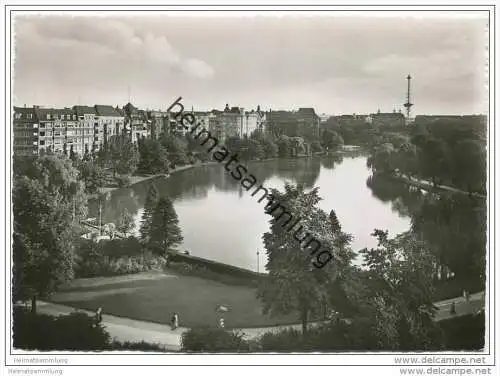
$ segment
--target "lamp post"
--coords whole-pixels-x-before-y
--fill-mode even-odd
[[[257,271],[259,274],[259,256],[260,254],[258,249],[256,253],[257,255]]]

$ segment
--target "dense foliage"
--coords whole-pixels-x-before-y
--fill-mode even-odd
[[[108,351],[112,350],[121,351],[127,350],[164,352],[166,350],[161,346],[156,344],[144,342],[120,342],[112,339],[105,329],[100,325],[95,325],[95,319],[86,314],[75,312],[68,315],[54,316],[35,314],[29,312],[18,306],[14,309],[13,320],[13,344],[16,349],[46,351],[56,350],[77,351]]]
[[[343,274],[353,258],[353,253],[349,248],[350,236],[344,234],[334,226],[325,212],[316,206],[320,200],[317,187],[307,193],[301,186],[286,185],[284,194],[275,189],[271,193],[273,201],[278,203],[288,210],[294,218],[302,218],[299,228],[292,232],[284,230],[290,219],[287,215],[283,217],[269,213],[273,217],[270,221],[271,229],[263,235],[264,243],[268,259],[266,266],[269,274],[260,287],[258,294],[264,305],[264,311],[272,313],[286,313],[297,312],[302,323],[303,331],[307,331],[307,323],[312,315],[317,315],[324,311],[325,302],[329,302],[333,288],[339,276]],[[301,243],[308,237],[304,232],[321,243],[321,250],[316,254],[311,254],[309,246],[304,247]],[[319,255],[326,250],[330,250],[333,259],[321,268],[313,265],[327,254]]]
[[[487,156],[486,143],[482,133],[478,131],[482,126],[479,119],[457,119],[455,120],[440,120],[430,124],[415,124],[403,132],[391,132],[378,139],[378,143],[374,145],[371,157],[368,162],[374,173],[400,173],[406,176],[430,181],[435,185],[446,185],[459,188],[469,193],[476,192],[484,194],[486,190],[486,164]]]
[[[88,351],[104,350],[109,347],[110,337],[108,333],[100,326],[96,326],[93,318],[83,313],[73,313],[69,315],[63,315],[55,317],[30,313],[21,308],[14,309],[13,322],[14,322],[13,331],[13,343],[14,347],[19,349],[44,351],[51,350]]]
[[[193,328],[182,334],[182,350],[186,352],[249,352],[249,345],[243,338],[241,334],[216,328]]]
[[[98,156],[97,160],[99,164],[105,168],[111,169],[114,177],[116,174],[125,175],[133,174],[137,170],[137,166],[139,162],[139,154],[136,146],[132,142],[128,136],[124,135],[117,135],[115,136],[111,136],[109,140],[104,144],[97,154]]]
[[[78,172],[67,158],[47,155],[20,166],[19,170],[15,171],[13,185],[13,208],[14,216],[13,253],[14,263],[13,296],[15,300],[31,298],[33,303],[32,308],[36,310],[36,298],[48,296],[62,284],[73,277],[74,253],[74,242],[78,235],[78,220],[86,215],[86,198],[83,185],[78,179]]]
[[[75,276],[81,278],[86,278],[100,276],[108,276],[137,273],[152,270],[163,270],[166,264],[166,260],[151,253],[150,251],[144,250],[142,245],[134,236],[127,239],[122,239],[102,240],[97,243],[93,241],[81,239],[78,244],[75,271]]]

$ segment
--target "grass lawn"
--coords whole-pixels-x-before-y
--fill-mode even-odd
[[[296,323],[296,315],[291,316],[271,317],[262,314],[262,307],[254,288],[243,286],[231,286],[214,281],[191,276],[159,273],[142,273],[132,278],[128,277],[93,278],[82,280],[76,280],[50,299],[54,302],[75,307],[94,310],[101,306],[105,314],[110,314],[123,317],[160,323],[169,324],[171,316],[176,311],[179,315],[180,325],[187,327],[216,326],[220,317],[224,317],[226,327],[230,328],[241,327],[254,327]],[[230,309],[222,315],[215,310],[218,305],[223,305]]]

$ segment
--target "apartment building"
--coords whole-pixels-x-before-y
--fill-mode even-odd
[[[13,148],[14,154],[28,156],[38,154],[38,120],[34,108],[18,107],[14,107],[13,120]]]
[[[94,107],[86,106],[76,105],[72,107],[78,119],[75,138],[76,137],[78,141],[78,155],[84,155],[88,152],[89,153],[97,151],[102,147],[104,135],[103,130],[99,128],[99,124],[97,121],[97,113]]]
[[[203,115],[197,115],[197,119],[201,120],[206,128],[210,130],[211,133],[223,142],[228,138],[233,137],[237,137],[242,138],[250,135],[256,130],[262,130],[264,122],[265,116],[260,110],[260,106],[256,110],[244,111],[244,108],[236,107],[230,107],[227,103],[223,111],[213,110],[210,112]]]
[[[141,138],[149,137],[151,134],[150,126],[148,120],[147,112],[143,110],[139,110],[129,102],[123,108],[125,119],[125,127],[132,140],[134,144]]]
[[[107,105],[95,105],[96,119],[98,125],[99,137],[102,133],[102,142],[104,143],[108,141],[110,137],[121,135],[125,130],[125,119],[124,115],[111,106]]]
[[[43,108],[36,106],[35,111],[39,124],[38,154],[42,154],[45,152],[64,153],[68,156],[71,150],[76,153],[80,151],[78,140],[76,139],[74,130],[77,126],[77,119],[73,110],[69,108],[58,109],[50,108]]]

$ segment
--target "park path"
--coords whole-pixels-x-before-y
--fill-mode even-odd
[[[160,345],[169,351],[180,351],[181,347],[181,334],[189,329],[181,326],[174,331],[167,325],[125,318],[104,314],[102,324],[105,329],[110,333],[111,337],[121,342],[138,342],[143,341]],[[463,297],[459,297],[436,302],[435,305],[438,309],[435,319],[438,321],[452,317],[450,310],[453,301],[455,302],[456,310],[455,316],[460,316],[474,313],[484,307],[484,297],[483,293],[477,293],[470,296],[469,303]],[[37,307],[37,312],[54,316],[69,314],[76,311],[92,315],[95,313],[91,311],[78,309],[58,304],[40,301]],[[252,339],[269,332],[276,332],[288,328],[301,329],[301,324],[295,324],[293,325],[285,325],[255,328],[241,328],[237,330],[243,333],[246,339]]]
[[[397,173],[393,176],[404,181],[409,184],[423,189],[438,189],[451,192],[458,193],[466,195],[469,195],[469,193],[463,190],[453,187],[445,185],[440,185],[438,184],[434,186],[431,182],[413,177],[409,178],[399,173]],[[472,192],[470,196],[482,198],[486,198],[486,196],[476,192]]]

